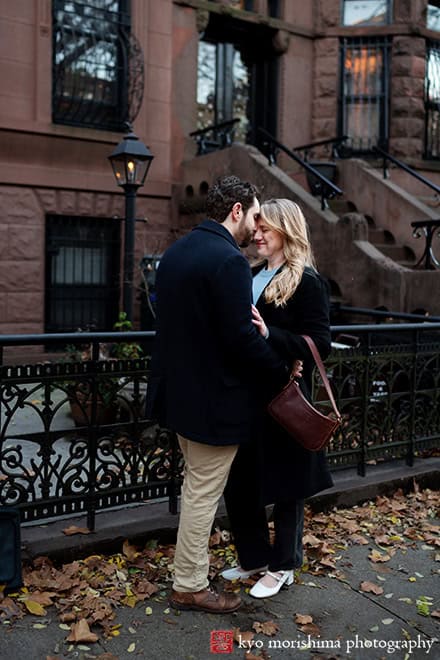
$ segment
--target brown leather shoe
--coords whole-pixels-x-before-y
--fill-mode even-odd
[[[241,605],[241,598],[237,594],[224,592],[218,593],[212,587],[196,592],[179,592],[172,590],[169,605],[175,609],[184,610],[194,610],[213,613],[228,613],[237,610]]]

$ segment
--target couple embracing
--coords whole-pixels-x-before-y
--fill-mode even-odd
[[[266,413],[267,402],[286,384],[295,359],[302,374],[300,386],[309,398],[313,360],[302,334],[311,335],[323,360],[330,352],[329,302],[326,284],[315,268],[305,217],[297,204],[287,199],[271,199],[261,204],[256,186],[230,175],[217,181],[208,191],[206,209],[207,219],[170,247],[163,256],[157,274],[157,331],[147,398],[147,415],[177,433],[185,463],[180,516],[174,563],[175,574],[170,603],[174,608],[221,613],[236,611],[242,602],[237,594],[217,591],[208,582],[208,543],[219,501],[223,493],[240,564],[221,573],[226,581],[261,574],[249,594],[261,599],[275,595],[283,585],[292,585],[294,569],[301,566],[304,499],[332,485],[323,452],[311,452],[299,446]],[[259,260],[252,270],[239,249],[255,242]],[[265,509],[267,504],[273,504],[274,537],[271,541]]]

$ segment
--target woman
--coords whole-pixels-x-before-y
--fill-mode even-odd
[[[299,445],[265,412],[267,403],[276,394],[268,389],[257,403],[255,441],[240,448],[233,463],[225,492],[225,499],[240,565],[221,574],[226,579],[244,578],[261,571],[266,571],[249,593],[258,599],[275,595],[284,584],[292,584],[294,569],[302,566],[302,536],[305,498],[332,486],[332,480],[327,467],[324,452],[310,452]],[[303,373],[300,383],[303,393],[310,399],[312,373],[314,362],[308,347],[301,335],[306,334],[312,337],[322,358],[328,357],[331,346],[327,287],[315,268],[304,215],[298,205],[287,199],[272,199],[262,205],[254,240],[261,261],[253,270],[254,322],[263,336],[291,367],[295,360],[303,360]],[[273,516],[275,536],[271,545],[265,507],[274,503]]]

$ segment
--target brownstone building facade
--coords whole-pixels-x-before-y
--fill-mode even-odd
[[[184,165],[196,157],[197,145],[190,132],[236,118],[235,139],[264,149],[260,126],[289,147],[346,134],[353,156],[365,157],[377,143],[414,166],[431,172],[434,179],[440,154],[440,2],[421,0],[105,0],[0,0],[0,232],[0,333],[31,333],[72,330],[90,325],[102,330],[111,330],[120,306],[123,253],[124,196],[116,184],[107,158],[124,134],[128,121],[155,156],[147,179],[137,196],[136,265],[144,255],[159,255],[179,232],[179,203],[184,193]],[[142,283],[141,270],[136,271],[136,321],[141,319]],[[353,303],[362,304],[359,294]]]

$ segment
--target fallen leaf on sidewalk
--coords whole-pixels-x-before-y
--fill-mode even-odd
[[[34,601],[30,599],[26,599],[23,601],[26,608],[30,613],[35,615],[38,616],[42,616],[46,615],[46,610],[39,603]]]
[[[321,634],[320,628],[314,623],[309,623],[304,625],[299,628],[302,632],[308,635],[319,637]]]
[[[311,534],[305,534],[303,537],[303,545],[307,546],[308,545],[312,547],[316,547],[320,545],[321,541],[315,536]]]
[[[264,622],[254,622],[252,628],[258,633],[262,633],[267,636],[274,636],[280,629],[278,625],[271,620]]]
[[[294,619],[295,623],[303,625],[306,624],[314,622],[312,616],[298,613],[296,613]]]
[[[383,590],[384,591],[382,587],[372,582],[367,581],[363,581],[362,583],[361,581],[360,587],[361,591],[368,593],[374,593],[375,595],[379,595],[383,594]]]
[[[82,528],[73,525],[69,527],[64,529],[63,532],[65,535],[69,536],[77,534],[89,534],[91,533],[89,529],[87,528]]]
[[[384,534],[385,535],[376,536],[375,539],[374,538],[376,544],[381,546],[384,545],[391,545],[392,543],[389,536]]]
[[[79,621],[71,626],[71,632],[67,639],[68,642],[79,643],[93,643],[97,641],[98,637],[95,633],[91,632],[88,624],[85,619],[80,619]]]
[[[431,613],[431,617],[438,618],[440,619],[440,610],[436,610]]]
[[[390,560],[391,558],[392,557],[388,554],[384,554],[374,549],[373,549],[370,554],[369,553],[368,557],[371,561],[375,563],[382,562],[386,562]]]
[[[124,555],[131,561],[133,561],[140,554],[136,547],[130,544],[130,542],[126,539],[123,544],[123,546],[122,550]]]
[[[243,644],[250,647],[252,641],[255,636],[255,633],[251,631],[243,631],[239,628],[233,628],[233,640],[238,644]]]
[[[351,534],[349,537],[350,541],[358,545],[368,545],[368,541],[364,536],[357,534]]]

